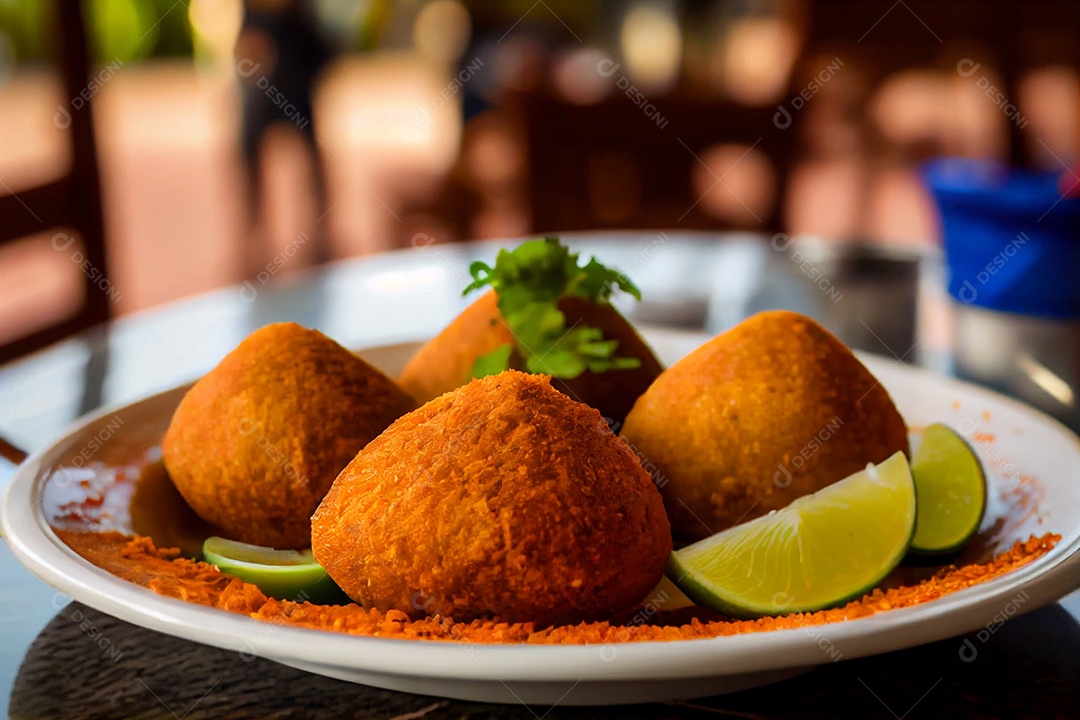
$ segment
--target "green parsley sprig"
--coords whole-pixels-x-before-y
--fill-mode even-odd
[[[573,379],[585,371],[600,372],[617,369],[632,369],[640,366],[640,359],[632,357],[615,357],[618,341],[604,338],[602,329],[580,325],[567,328],[566,317],[556,306],[562,297],[579,297],[595,303],[610,304],[610,297],[617,291],[627,292],[640,301],[640,291],[627,277],[592,258],[583,266],[579,264],[579,253],[572,253],[553,236],[525,242],[513,250],[500,250],[492,267],[481,261],[472,263],[469,270],[474,280],[464,291],[464,295],[489,285],[497,294],[500,313],[514,336],[514,346],[504,344],[491,353],[476,359],[473,368],[473,377],[482,377],[509,369],[515,347],[524,361],[524,369],[532,373],[541,373],[564,379]]]

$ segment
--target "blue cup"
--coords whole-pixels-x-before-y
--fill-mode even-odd
[[[1000,311],[1061,320],[1080,319],[1080,199],[1062,197],[1059,187],[1060,173],[1012,169],[993,161],[946,158],[930,162],[923,168],[923,178],[939,210],[946,264],[949,272],[948,291],[959,302]],[[1066,172],[1066,188],[1074,178]]]

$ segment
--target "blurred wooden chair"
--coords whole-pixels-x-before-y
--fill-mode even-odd
[[[93,280],[88,273],[82,273],[83,296],[80,305],[70,317],[0,346],[0,364],[36,350],[110,319],[111,299],[99,286],[108,276],[101,203],[100,182],[90,97],[78,111],[69,111],[66,120],[70,122],[72,159],[69,171],[62,177],[39,186],[0,196],[0,245],[43,232],[67,232],[81,243],[80,251],[98,274]],[[81,95],[90,83],[90,65],[83,2],[56,0],[53,4],[55,11],[54,46],[65,102]]]
[[[970,59],[983,66],[979,77],[971,77],[973,83],[989,70],[999,77],[1000,92],[1009,103],[1018,104],[1020,81],[1028,71],[1043,66],[1059,64],[1075,68],[1080,60],[1080,48],[1075,39],[1080,30],[1080,5],[1073,0],[1041,0],[1019,4],[1006,0],[907,0],[903,4],[892,0],[871,0],[853,5],[845,0],[815,0],[807,3],[809,28],[804,55],[811,55],[825,48],[844,48],[861,51],[860,63],[869,87],[878,87],[886,78],[906,70],[932,68],[955,72],[957,64],[974,45],[986,55]],[[1023,167],[1040,149],[1032,133],[1014,121],[1004,123],[1008,136],[1007,161]],[[914,150],[920,156],[940,154],[941,147],[923,146]],[[911,157],[914,162],[924,157]]]
[[[781,229],[783,204],[793,164],[797,129],[773,125],[778,106],[751,107],[725,100],[683,96],[676,92],[653,101],[659,115],[651,118],[620,92],[592,105],[575,105],[543,91],[517,95],[514,102],[527,135],[529,190],[532,206],[532,226],[539,231],[617,228],[758,229],[773,232]],[[706,172],[705,182],[714,185],[701,159],[710,147],[731,144],[752,147],[769,161],[773,169],[772,198],[769,209],[748,223],[728,222],[706,211],[695,175]]]

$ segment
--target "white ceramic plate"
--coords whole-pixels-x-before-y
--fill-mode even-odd
[[[1063,538],[1052,552],[1011,574],[925,604],[805,631],[788,630],[703,640],[583,646],[480,645],[367,638],[276,625],[167,598],[114,577],[77,556],[53,533],[48,521],[57,479],[95,441],[105,456],[113,449],[154,448],[185,388],[170,391],[121,408],[105,410],[76,424],[66,435],[22,464],[10,485],[3,511],[3,528],[9,547],[32,571],[73,598],[102,611],[153,630],[236,651],[238,662],[256,655],[319,674],[390,689],[480,701],[583,705],[643,702],[725,693],[776,681],[839,657],[847,659],[895,650],[975,631],[1004,613],[1025,612],[1058,599],[1080,584],[1080,444],[1072,433],[1036,411],[985,390],[867,355],[863,360],[888,389],[910,426],[940,421],[962,430],[976,447],[988,471],[991,501],[982,539],[996,552],[1033,533],[1058,532]],[[644,334],[666,364],[671,364],[708,338],[694,334],[653,331]],[[415,345],[374,348],[360,354],[395,375]]]

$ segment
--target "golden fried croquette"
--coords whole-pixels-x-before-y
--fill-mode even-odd
[[[580,325],[600,328],[605,338],[618,341],[617,356],[640,359],[639,368],[611,370],[598,373],[587,371],[575,378],[567,380],[552,378],[552,386],[574,399],[596,408],[610,421],[621,423],[636,400],[663,370],[658,360],[630,323],[611,304],[591,302],[583,298],[568,296],[559,300],[558,309],[565,314],[568,329]],[[489,290],[456,318],[437,336],[422,347],[407,364],[398,381],[419,403],[426,402],[467,383],[472,377],[472,367],[477,358],[489,354],[505,343],[514,344],[514,337],[499,313],[497,293]],[[511,366],[521,370],[524,362],[516,349],[511,357]]]
[[[442,396],[398,420],[362,451],[342,472],[312,518],[312,548],[316,559],[351,598],[367,607],[400,610],[415,617],[440,613],[458,620],[486,617],[544,625],[607,617],[635,606],[660,580],[673,545],[660,494],[630,449],[612,433],[597,411],[554,391],[546,377],[511,370],[475,381]]]
[[[398,379],[398,384],[419,403],[425,403],[468,382],[472,377],[472,367],[477,358],[489,354],[502,345],[513,342],[513,337],[498,309],[498,295],[493,291],[487,291],[471,304],[436,336],[421,347],[409,361]]]
[[[694,351],[664,372],[639,399],[628,417],[622,433],[649,467],[661,491],[675,534],[692,539],[701,538],[780,508],[899,451],[908,452],[908,430],[885,389],[847,348],[813,320],[790,311],[761,312]]]
[[[178,406],[163,441],[163,462],[178,491],[201,518],[219,528],[225,536],[250,543],[280,548],[303,548],[310,543],[310,516],[338,474],[359,451],[394,420],[417,406],[413,400],[390,379],[321,333],[292,323],[279,323],[256,330],[190,389]]]

